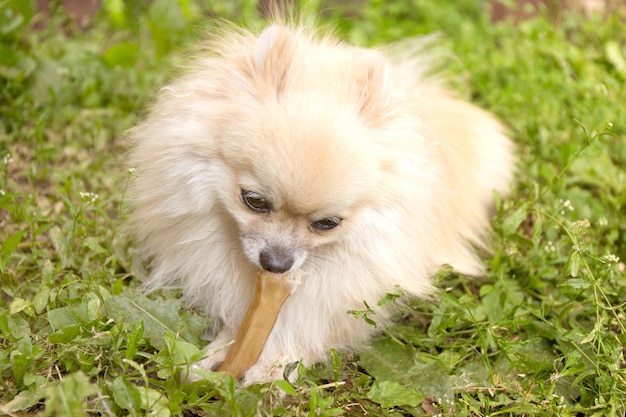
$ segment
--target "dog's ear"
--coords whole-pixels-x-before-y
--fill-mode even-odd
[[[293,37],[294,33],[286,27],[278,24],[274,24],[263,31],[259,37],[253,51],[252,62],[249,64],[253,73],[254,78],[259,79],[272,91],[278,96],[281,94],[286,80],[287,74],[293,58],[294,41]]]
[[[368,124],[376,124],[382,121],[387,114],[388,95],[389,85],[389,71],[388,66],[385,60],[378,52],[370,51],[364,54],[361,50],[355,59],[356,75],[355,81],[356,83],[356,92],[360,107],[359,111]]]

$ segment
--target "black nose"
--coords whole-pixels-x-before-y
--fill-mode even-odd
[[[263,250],[259,255],[259,261],[262,268],[268,272],[277,273],[283,273],[289,271],[292,267],[294,263],[294,259],[292,253],[282,248],[274,248],[270,247]]]

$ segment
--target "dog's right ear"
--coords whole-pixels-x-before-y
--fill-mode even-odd
[[[248,64],[252,73],[252,77],[257,81],[256,85],[260,88],[265,87],[260,91],[267,92],[272,92],[278,97],[282,92],[293,57],[294,39],[295,33],[287,27],[278,24],[274,24],[263,31],[259,37],[253,50],[252,59]]]

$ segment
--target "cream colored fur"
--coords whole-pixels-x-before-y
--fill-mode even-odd
[[[297,27],[274,24],[257,37],[243,30],[228,29],[201,52],[192,67],[162,90],[146,118],[128,134],[132,142],[129,165],[137,169],[131,191],[133,209],[132,225],[144,258],[151,263],[147,288],[181,287],[188,304],[224,323],[201,366],[209,370],[222,360],[252,297],[259,253],[270,245],[279,246],[293,255],[294,266],[304,271],[300,283],[285,304],[258,363],[245,374],[245,384],[280,378],[285,364],[302,360],[307,366],[325,359],[330,349],[351,349],[366,342],[376,329],[346,312],[364,307],[363,301],[374,307],[380,298],[399,287],[411,295],[421,297],[433,293],[430,277],[445,263],[470,276],[481,273],[482,267],[472,248],[483,246],[493,190],[506,195],[513,173],[512,145],[499,122],[487,112],[453,97],[440,85],[419,74],[427,73],[430,63],[417,57],[395,63],[381,52],[357,48]],[[241,189],[256,191],[272,205],[269,213],[254,212],[242,202]],[[311,222],[332,216],[343,219],[339,227],[323,232],[312,229]],[[382,326],[390,313],[384,309],[374,317]]]

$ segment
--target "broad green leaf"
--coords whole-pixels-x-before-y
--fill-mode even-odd
[[[585,338],[578,343],[583,344],[589,343],[596,339],[600,338],[604,331],[604,324],[600,321],[596,321],[593,328]]]
[[[21,242],[23,231],[19,230],[3,241],[1,246],[0,251],[3,255],[8,255],[12,254]]]
[[[164,368],[158,371],[158,376],[162,379],[172,378],[177,367],[181,366],[190,365],[202,359],[205,354],[204,350],[192,344],[176,338],[175,334],[168,332],[164,332],[164,338],[165,348],[158,354],[153,357],[155,362],[161,365]]]
[[[526,205],[521,205],[523,206],[518,207],[515,211],[505,218],[502,224],[502,229],[505,236],[509,236],[515,233],[521,223],[527,218],[528,214],[528,210]]]
[[[48,311],[47,318],[54,333],[49,336],[49,340],[54,343],[66,343],[72,340],[80,334],[80,330],[82,326],[96,319],[100,314],[100,302],[97,298]]]
[[[31,336],[29,321],[19,315],[11,316],[8,312],[4,313],[0,313],[0,335],[8,340],[15,341]]]
[[[164,392],[145,387],[138,387],[141,398],[141,408],[149,412],[149,416],[162,417],[170,417],[170,412],[168,406],[168,402]]]
[[[128,42],[122,42],[110,47],[104,54],[103,58],[105,63],[111,68],[118,66],[125,68],[129,68],[135,65],[139,56],[139,44]]]
[[[516,364],[519,372],[530,373],[538,373],[542,371],[548,372],[553,369],[556,358],[553,351],[553,346],[545,340],[538,338],[528,340],[523,343],[516,343],[510,347],[511,351],[517,356]]]
[[[173,338],[173,334],[168,335],[172,338],[172,348],[170,354],[175,363],[178,364],[192,363],[196,361],[201,359],[204,354],[204,350],[191,343],[181,340],[177,340]]]
[[[370,346],[359,353],[359,365],[365,369],[369,374],[378,380],[383,381],[392,381],[407,385],[411,385],[411,378],[406,371],[415,365],[415,351],[412,345],[403,346],[396,342],[390,339],[382,339],[372,342]]]
[[[453,394],[448,375],[444,372],[442,366],[436,362],[430,363],[423,363],[417,359],[415,348],[411,345],[404,346],[390,339],[380,339],[372,343],[370,347],[359,353],[360,359],[358,364],[379,382],[387,381],[394,382],[411,389],[427,397],[445,398],[452,399]]]
[[[0,404],[0,413],[15,413],[19,411],[25,411],[30,408],[36,405],[41,400],[45,397],[45,391],[39,387],[34,387],[32,389],[21,391],[10,401],[5,404]]]
[[[93,237],[89,237],[84,240],[83,244],[87,247],[92,251],[96,253],[104,254],[108,254],[109,252],[108,250],[103,247],[97,242],[97,238]]]
[[[89,301],[78,303],[72,305],[51,310],[47,312],[47,317],[50,324],[55,331],[71,326],[84,324],[90,321],[89,308]]]
[[[490,378],[491,372],[489,368],[482,359],[474,359],[455,371],[455,374],[451,376],[450,381],[454,389],[459,390],[466,389],[474,385],[489,387],[492,385]]]
[[[62,344],[63,343],[68,343],[75,339],[75,338],[79,336],[80,332],[80,325],[70,325],[63,328],[53,333],[48,336],[48,341],[52,343]]]
[[[27,309],[32,308],[32,303],[29,301],[25,300],[21,298],[16,298],[11,301],[11,302],[9,306],[9,311],[11,315],[18,313]]]
[[[569,269],[569,275],[575,278],[578,277],[579,273],[581,258],[581,256],[579,252],[575,251],[573,252],[572,252],[568,261]]]
[[[14,349],[11,353],[10,358],[11,367],[15,381],[20,385],[22,384],[22,380],[29,366],[34,359],[33,350],[33,346],[30,338],[24,338],[19,340]]]
[[[46,401],[45,416],[79,416],[86,415],[82,405],[88,397],[97,393],[98,388],[90,382],[89,378],[83,372],[79,371],[73,374],[66,375],[57,383],[51,386],[46,389]]]
[[[571,279],[567,279],[561,284],[558,285],[561,287],[569,287],[573,289],[586,289],[590,287],[591,287],[591,285],[587,280],[579,278],[569,278]]]
[[[39,289],[37,293],[34,295],[32,303],[35,309],[35,312],[38,314],[42,313],[48,305],[50,292],[50,288],[46,285],[42,285]]]
[[[389,408],[397,406],[408,406],[415,407],[419,406],[425,397],[416,391],[398,383],[389,381],[375,381],[368,394],[368,398],[386,408]]]
[[[273,384],[287,395],[290,395],[295,397],[297,394],[294,387],[288,381],[284,380],[275,380]]]
[[[201,346],[203,344],[199,337],[206,327],[207,319],[189,312],[181,312],[181,300],[166,300],[162,299],[154,300],[149,299],[138,291],[127,291],[119,295],[111,297],[105,301],[105,308],[108,315],[115,320],[123,322],[129,327],[142,319],[144,328],[143,336],[154,346],[161,351],[165,348],[164,337],[165,332],[169,332],[175,335],[179,335],[182,339],[197,346]]]
[[[134,323],[129,333],[126,338],[126,342],[125,359],[132,359],[138,350],[138,346],[143,336],[144,329],[143,325],[143,321],[139,321]]]
[[[36,5],[34,0],[5,0],[0,3],[1,8],[0,19],[0,39],[13,34],[28,24],[34,15],[36,10]]]
[[[126,410],[131,410],[137,413],[141,408],[141,403],[142,401],[141,394],[137,386],[126,381],[123,376],[117,376],[111,384],[111,389],[113,394],[113,398],[118,406]]]

